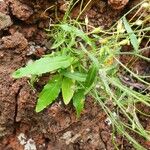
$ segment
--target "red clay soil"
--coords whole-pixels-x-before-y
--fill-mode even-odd
[[[25,65],[28,62],[35,59],[48,52],[48,45],[50,44],[47,40],[43,29],[49,26],[50,20],[55,22],[54,11],[57,6],[59,18],[63,15],[64,7],[64,0],[32,0],[28,1],[20,0],[21,1],[13,0],[5,0],[5,2],[0,0],[0,150],[57,150],[114,150],[115,148],[112,141],[112,130],[106,121],[107,117],[99,105],[98,105],[89,97],[87,97],[85,109],[82,114],[80,119],[76,118],[75,112],[71,106],[64,106],[60,99],[51,106],[42,112],[37,114],[34,110],[36,105],[37,95],[39,91],[46,81],[43,79],[37,84],[37,90],[33,89],[29,84],[27,79],[14,80],[11,76],[12,72],[18,68]],[[125,11],[131,2],[125,6],[128,1],[124,0],[120,10],[114,10],[116,6],[116,2],[110,0],[109,3],[105,0],[95,0],[88,8],[88,12],[84,11],[84,15],[88,15],[91,24],[98,26],[108,27],[114,23]],[[132,150],[134,149],[126,139],[116,134],[116,138],[115,140],[119,148],[123,150]],[[150,119],[141,118],[147,129],[150,128]],[[147,149],[150,147],[150,143],[144,143],[144,139],[138,139]],[[52,8],[45,13],[43,13],[45,9],[50,7]],[[77,16],[77,11],[73,11],[72,16]]]

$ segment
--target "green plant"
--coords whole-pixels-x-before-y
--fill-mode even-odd
[[[58,24],[51,25],[51,29],[47,29],[48,36],[52,39],[53,43],[51,47],[54,51],[50,54],[46,55],[25,67],[19,69],[13,73],[13,78],[29,77],[31,78],[40,76],[45,73],[50,73],[50,80],[44,87],[42,91],[39,95],[39,98],[36,107],[36,112],[39,112],[56,100],[60,93],[62,93],[63,100],[66,105],[72,101],[77,113],[78,118],[84,107],[85,97],[88,94],[92,96],[101,106],[111,120],[113,128],[130,140],[137,149],[144,149],[128,132],[128,130],[136,133],[142,136],[147,140],[150,140],[150,132],[144,129],[139,120],[137,114],[139,111],[136,105],[140,103],[150,107],[150,100],[149,93],[144,91],[150,87],[150,84],[145,79],[150,76],[142,76],[134,71],[127,64],[123,64],[120,60],[120,56],[125,55],[135,56],[150,62],[149,58],[142,55],[142,52],[146,50],[147,46],[143,48],[139,48],[143,38],[145,38],[149,43],[149,37],[146,33],[150,30],[150,28],[145,26],[148,20],[141,15],[138,20],[143,19],[141,25],[136,25],[137,20],[133,21],[128,22],[126,18],[127,14],[125,14],[110,30],[105,30],[88,25],[88,18],[83,24],[77,20],[67,20],[71,8],[69,7],[63,21]],[[122,82],[123,77],[127,72],[130,76],[145,88],[140,91],[136,91],[132,85],[128,86]],[[129,52],[122,52],[123,45],[132,45],[133,49]],[[110,102],[116,108],[112,110],[107,106]],[[120,114],[126,117],[127,123],[122,121]],[[143,1],[132,9],[136,9],[146,1]],[[91,31],[84,32],[86,27],[91,28]],[[117,115],[113,115],[112,111],[114,111]]]
[[[66,105],[70,102],[73,96],[74,96],[73,101],[73,103],[77,111],[78,117],[83,108],[85,98],[84,98],[92,86],[95,80],[98,69],[97,61],[91,54],[87,52],[83,45],[80,43],[82,47],[83,51],[82,52],[78,50],[74,49],[74,51],[71,47],[75,45],[76,37],[80,37],[84,39],[85,41],[91,45],[93,43],[89,37],[84,34],[85,33],[81,31],[74,27],[67,24],[62,24],[57,26],[57,30],[58,34],[55,34],[57,40],[53,43],[52,49],[59,49],[51,54],[47,55],[46,55],[42,58],[30,64],[23,68],[18,69],[17,71],[13,73],[13,77],[16,78],[20,78],[25,76],[27,77],[38,76],[48,72],[51,72],[51,77],[52,77],[49,82],[45,85],[42,91],[39,95],[39,97],[36,108],[36,112],[39,112],[45,108],[53,102],[58,96],[60,92],[61,90],[62,92],[63,100]],[[92,64],[91,65],[90,69],[86,68],[82,68],[84,67],[79,63],[87,62],[88,58],[85,54],[86,53],[91,57],[91,61],[93,58],[93,64],[89,61],[88,65]],[[71,35],[72,39],[70,39]],[[69,38],[68,40],[67,38],[68,36]],[[82,87],[81,85],[82,82]]]

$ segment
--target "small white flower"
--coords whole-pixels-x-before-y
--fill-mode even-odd
[[[100,85],[98,84],[96,84],[96,88],[100,88]]]
[[[142,4],[141,7],[144,8],[148,8],[150,5],[148,2],[146,2]]]
[[[85,21],[85,22],[86,27],[89,23],[89,21],[87,16],[86,14]]]
[[[141,20],[137,20],[135,23],[135,25],[141,26],[143,23],[143,21]]]
[[[113,112],[113,115],[116,119],[117,117],[117,116],[116,112]]]
[[[94,33],[99,33],[103,30],[102,29],[101,27],[97,27],[93,29],[91,33],[93,34]]]
[[[117,32],[120,33],[124,33],[125,31],[125,29],[124,29],[122,20],[119,20],[117,26]]]
[[[128,39],[125,39],[120,42],[119,41],[119,45],[128,45],[129,41]]]
[[[140,44],[142,40],[142,38],[138,38],[138,43]]]

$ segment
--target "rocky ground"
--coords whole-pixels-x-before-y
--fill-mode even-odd
[[[65,10],[65,4],[63,0],[5,0],[0,0],[0,150],[69,150],[113,150],[115,149],[111,139],[112,132],[111,127],[108,122],[108,118],[101,108],[88,96],[84,112],[82,114],[80,119],[76,118],[75,113],[72,106],[64,106],[59,99],[53,105],[42,112],[37,114],[34,110],[38,93],[45,82],[44,78],[36,85],[37,89],[33,90],[29,84],[27,79],[14,80],[11,75],[14,70],[24,65],[28,62],[35,59],[40,58],[43,54],[47,53],[50,44],[44,31],[45,28],[48,28],[51,22],[56,22],[55,13],[56,7],[58,11],[57,16],[61,19]],[[85,11],[81,18],[84,18],[87,14],[91,24],[97,26],[102,26],[106,28],[110,26],[132,6],[139,2],[139,0],[135,0],[128,2],[128,0],[119,1],[115,0],[94,0]],[[120,149],[127,150],[134,149],[127,140],[119,135],[116,135],[116,141]],[[140,118],[144,123],[146,128],[150,128],[150,119]],[[78,4],[71,13],[72,17],[76,17],[78,14]],[[150,143],[146,142],[142,139],[138,139],[147,149],[150,147]],[[48,8],[50,8],[45,13],[43,12]]]

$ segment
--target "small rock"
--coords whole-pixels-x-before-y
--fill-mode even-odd
[[[28,51],[27,56],[33,55],[39,58],[43,55],[45,54],[46,48],[44,47],[38,46],[40,45],[35,45],[35,43],[31,42],[29,42],[29,47]]]
[[[81,134],[80,133],[73,136],[73,137],[66,141],[66,145],[70,145],[68,144],[73,143],[80,137],[81,137]]]
[[[24,133],[20,133],[17,138],[18,138],[19,141],[21,145],[25,145],[26,143],[26,137]]]
[[[12,22],[10,16],[0,12],[0,30],[4,29],[12,25]]]
[[[0,59],[4,57],[4,53],[0,51]]]
[[[61,139],[68,140],[72,137],[72,132],[70,131],[66,131],[68,132],[65,132],[61,138]]]
[[[80,133],[78,134],[74,134],[76,135],[72,136],[72,132],[70,131],[66,131],[68,132],[65,132],[61,138],[62,139],[64,139],[66,143],[66,145],[69,145],[70,143],[74,143],[76,140],[77,139],[82,136],[81,135]]]
[[[28,45],[27,39],[23,36],[24,35],[18,32],[15,32],[13,35],[9,36],[7,36],[3,37],[1,41],[0,40],[0,44],[1,42],[0,49],[4,48],[2,49],[11,49],[15,48],[15,50],[19,50],[20,51],[25,49]]]
[[[0,0],[0,12],[6,14],[8,13],[8,8],[6,3],[2,0]]]
[[[90,132],[90,128],[86,128],[86,131],[89,132]]]
[[[17,17],[19,19],[23,21],[27,20],[33,13],[33,11],[28,5],[24,4],[19,1],[13,0],[11,0],[11,4],[10,7],[13,15]]]
[[[105,122],[109,127],[112,123],[112,122],[110,118],[108,118],[110,117],[106,118]]]
[[[29,139],[25,145],[24,150],[37,150],[35,143],[33,139]]]
[[[130,0],[108,0],[108,4],[114,9],[118,10],[124,8],[129,1]]]

